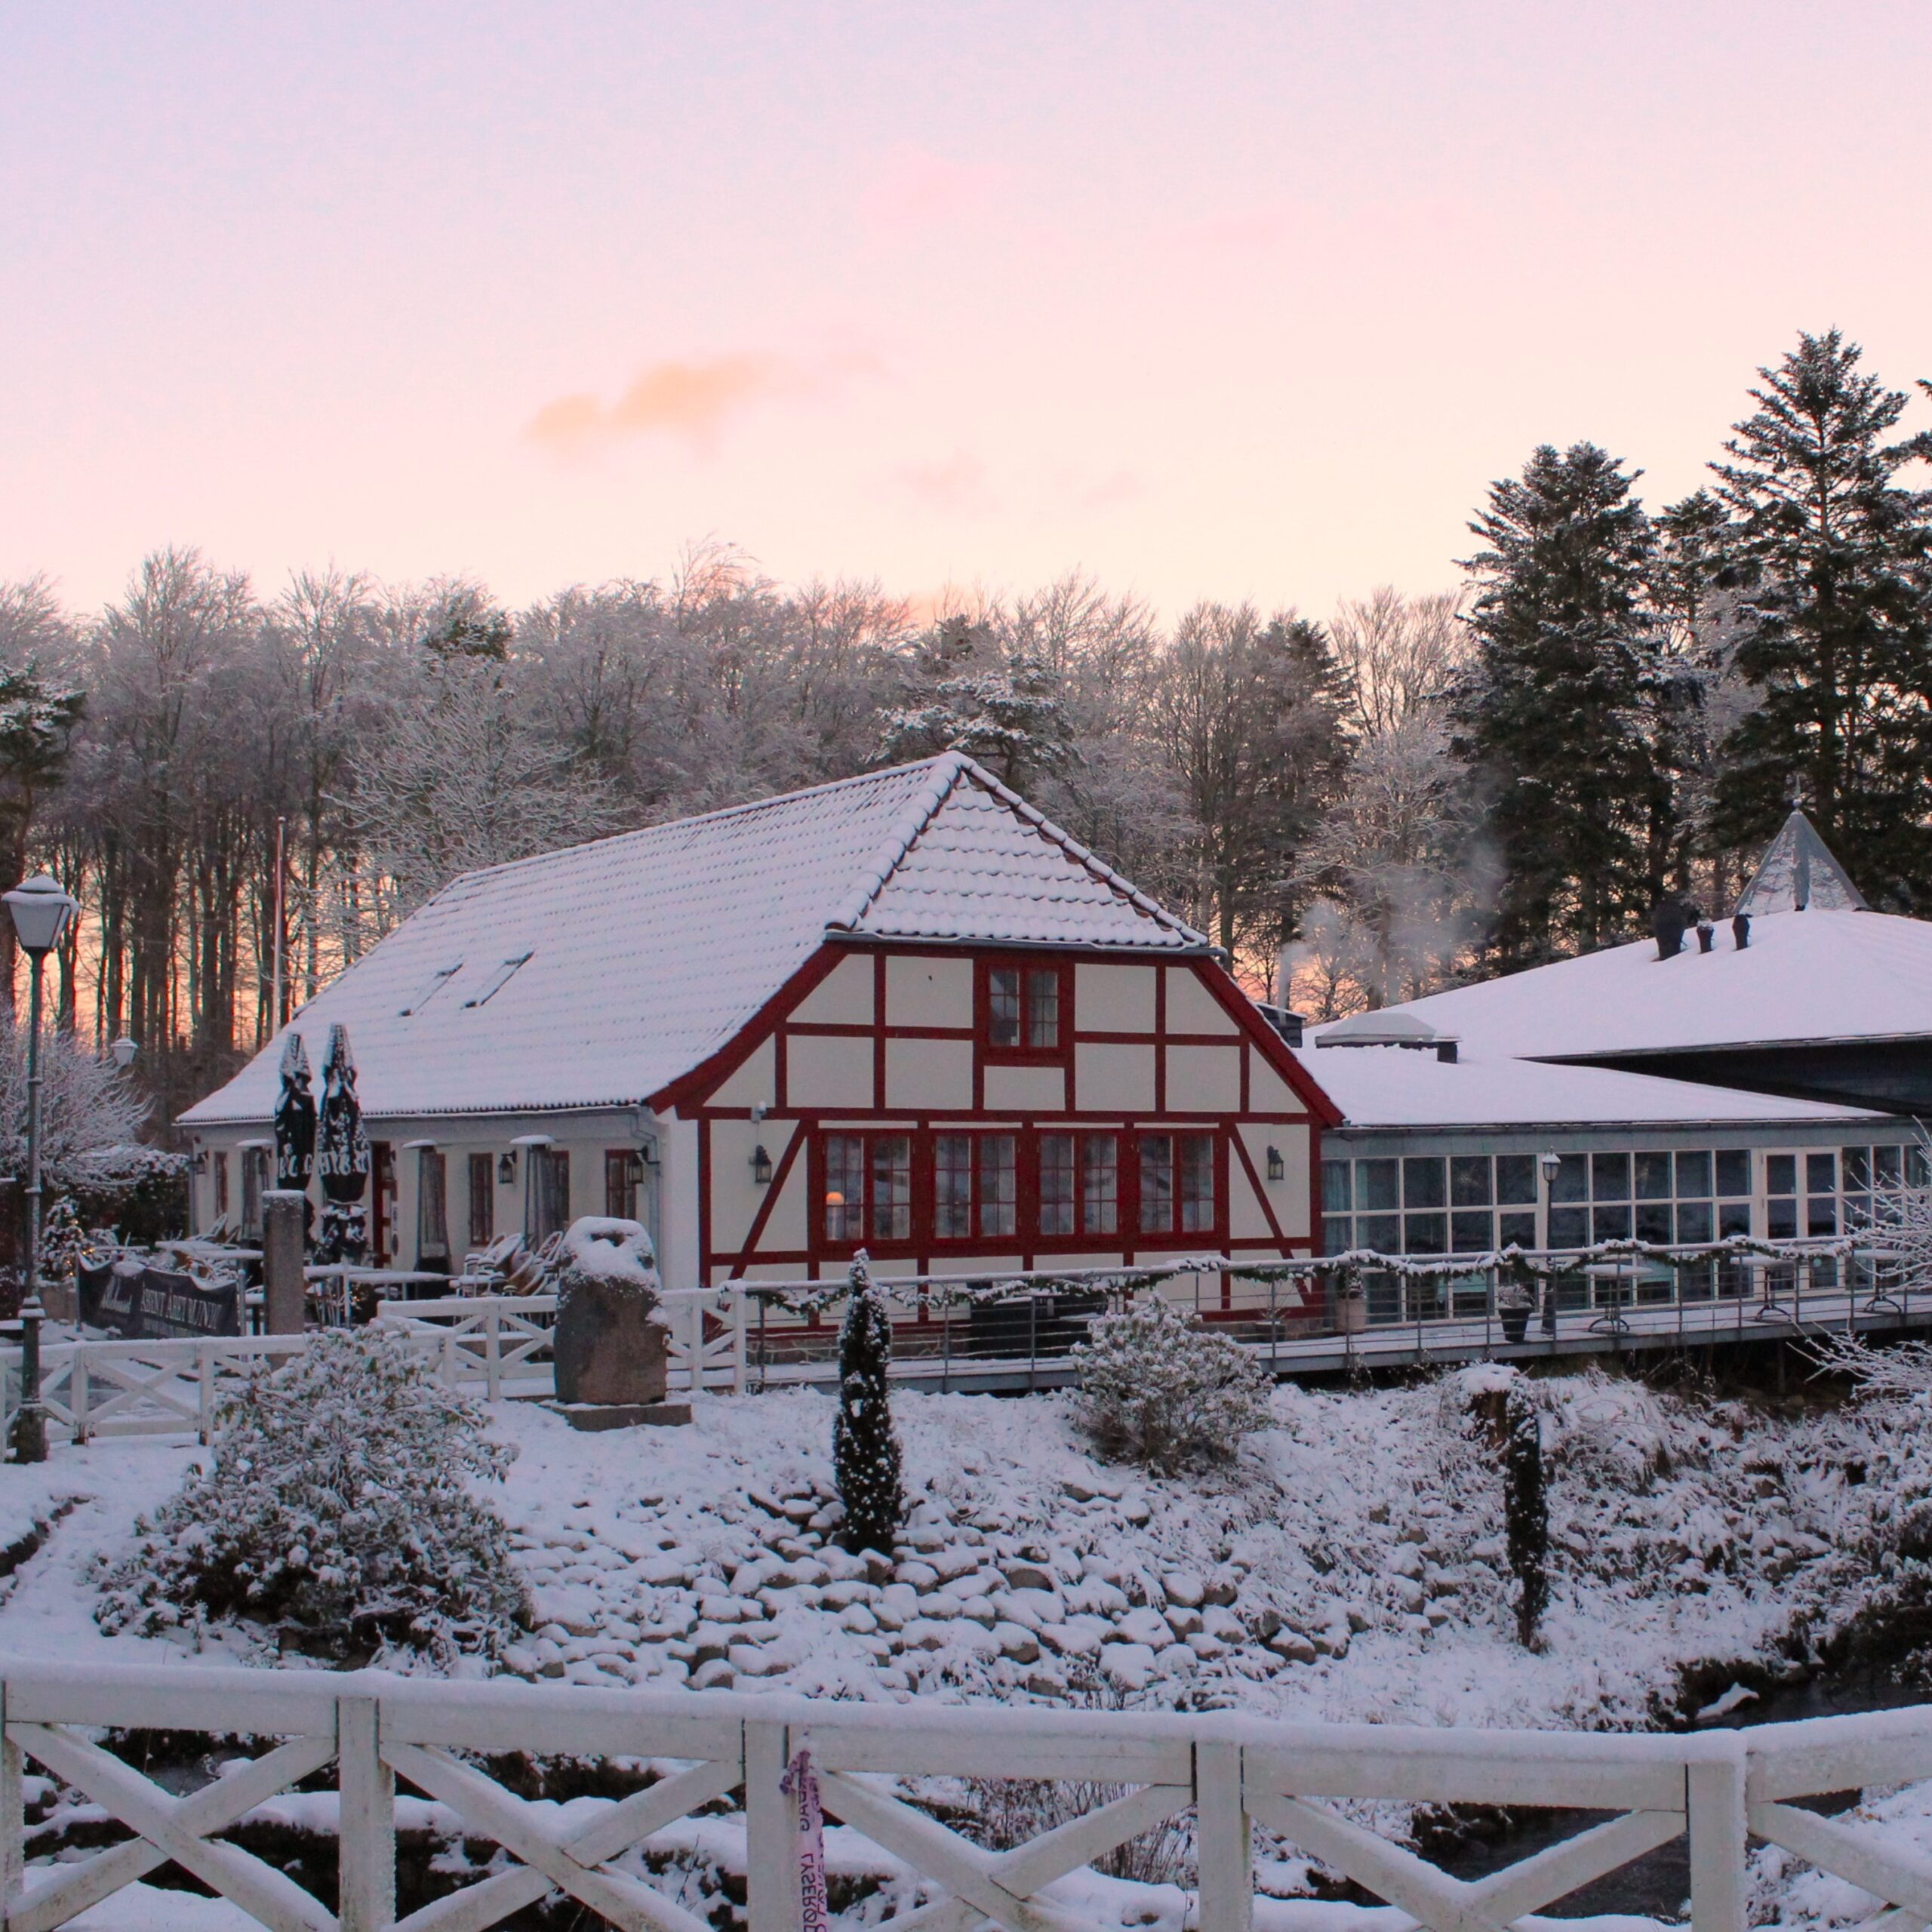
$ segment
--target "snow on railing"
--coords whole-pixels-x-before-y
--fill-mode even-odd
[[[308,1334],[182,1340],[42,1340],[41,1392],[50,1432],[75,1439],[191,1432],[208,1441],[223,1385],[303,1351],[311,1338]],[[558,1300],[554,1294],[461,1297],[379,1304],[378,1322],[401,1331],[409,1347],[444,1386],[490,1400],[550,1397],[555,1388],[549,1353]],[[743,1390],[746,1383],[743,1300],[721,1289],[666,1292],[671,1392]],[[4,1439],[19,1401],[20,1350],[0,1351],[0,1439]]]
[[[1066,1932],[1089,1924],[1066,1880],[1146,1829],[1192,1810],[1192,1924],[1201,1932],[1250,1932],[1257,1827],[1437,1932],[1497,1932],[1686,1833],[1695,1932],[1745,1932],[1749,1834],[1870,1893],[1899,1925],[1932,1920],[1932,1879],[1918,1858],[1801,1805],[1807,1798],[1932,1777],[1932,1713],[1917,1709],[1700,1734],[1663,1736],[1291,1724],[1235,1716],[810,1700],[778,1695],[616,1690],[178,1666],[91,1666],[0,1660],[5,1747],[0,1784],[0,1923],[8,1932],[46,1932],[171,1861],[263,1924],[315,1932],[426,1932],[436,1925],[480,1931],[558,1892],[614,1924],[662,1932],[709,1932],[656,1880],[650,1854],[688,1864],[693,1814],[736,1794],[734,1808],[704,1818],[705,1855],[744,1881],[747,1932],[801,1932],[796,1753],[808,1751],[824,1811],[916,1881],[920,1903],[906,1922],[963,1927],[983,1918],[1014,1932]],[[1505,1806],[1614,1814],[1481,1879],[1459,1881],[1335,1807],[1337,1801]],[[1091,1808],[1022,1844],[988,1850],[907,1801],[900,1779],[1038,1780],[1083,1788]],[[333,1913],[291,1875],[222,1836],[272,1799],[333,1768],[335,1800],[305,1795],[305,1816],[336,1835],[340,1903]],[[434,1863],[464,1887],[397,1918],[398,1784],[435,1801],[448,1835],[500,1847],[492,1858]],[[621,1798],[577,1798],[566,1811],[525,1799],[478,1767],[491,1753],[601,1760],[640,1786]],[[30,1762],[122,1829],[120,1842],[29,1863],[24,1774]],[[253,1746],[193,1790],[153,1780],[107,1748],[112,1732],[137,1730],[223,1737]]]

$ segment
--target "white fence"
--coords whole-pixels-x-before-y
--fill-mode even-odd
[[[306,1334],[175,1340],[45,1340],[42,1352],[42,1395],[51,1432],[75,1439],[192,1432],[208,1441],[220,1387],[266,1361],[281,1361],[306,1349],[313,1337]],[[378,1320],[398,1330],[445,1385],[493,1401],[512,1397],[546,1398],[555,1392],[549,1352],[557,1301],[555,1296],[460,1297],[386,1304]],[[745,1312],[742,1299],[724,1291],[681,1291],[663,1297],[669,1326],[670,1385],[674,1395],[699,1388],[741,1391],[745,1386]],[[7,1429],[20,1400],[20,1351],[0,1352],[0,1433]]]
[[[1164,1819],[1193,1812],[1199,1932],[1249,1932],[1256,1825],[1437,1932],[1497,1932],[1687,1832],[1695,1932],[1744,1932],[1748,1835],[1778,1844],[1893,1908],[1866,1922],[1902,1930],[1932,1921],[1932,1868],[1792,1800],[1932,1776],[1932,1712],[1915,1709],[1692,1736],[1658,1737],[1276,1724],[1235,1717],[820,1703],[776,1696],[634,1691],[177,1667],[72,1667],[1,1660],[0,1872],[5,1932],[47,1932],[171,1861],[276,1932],[481,1932],[551,1893],[568,1894],[604,1922],[638,1932],[710,1931],[652,1881],[651,1842],[713,1801],[739,1793],[734,1817],[707,1819],[709,1841],[743,1860],[749,1932],[800,1932],[795,1813],[780,1783],[794,1752],[810,1749],[827,1813],[921,1878],[921,1903],[884,1924],[916,1932],[963,1932],[983,1919],[1012,1932],[1075,1932],[1091,1922],[1048,1887]],[[1478,1881],[1458,1881],[1334,1808],[1337,1799],[1587,1809],[1617,1814]],[[1120,1792],[1023,1844],[989,1851],[906,1802],[894,1780],[924,1777],[1069,1781]],[[339,1804],[339,1912],[221,1834],[269,1800],[333,1764]],[[396,1798],[398,1780],[454,1813],[464,1836],[501,1847],[476,1883],[396,1918]],[[537,1807],[484,1774],[464,1754],[497,1752],[654,1761],[654,1781],[623,1799]],[[182,1795],[142,1775],[97,1741],[103,1727],[232,1735],[253,1740],[260,1754]],[[129,1835],[93,1854],[29,1866],[22,1777],[29,1763],[83,1795]]]

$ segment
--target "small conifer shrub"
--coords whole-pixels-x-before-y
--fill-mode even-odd
[[[1080,1417],[1101,1454],[1168,1474],[1233,1458],[1244,1436],[1266,1426],[1270,1416],[1268,1375],[1237,1344],[1190,1320],[1155,1294],[1092,1320],[1088,1340],[1072,1351],[1081,1372]]]
[[[867,1258],[862,1251],[851,1265],[850,1292],[840,1340],[840,1402],[832,1432],[835,1481],[844,1507],[843,1541],[854,1554],[870,1549],[890,1555],[904,1516],[900,1447],[890,1411],[887,1373],[891,1353],[891,1320],[869,1275]]]
[[[376,1328],[324,1332],[287,1366],[260,1371],[221,1401],[211,1462],[137,1530],[135,1549],[106,1574],[95,1617],[103,1630],[146,1633],[200,1619],[263,1626],[303,1651],[357,1662],[384,1649],[418,1650],[444,1663],[460,1652],[494,1655],[528,1615],[525,1589],[512,1564],[507,1527],[475,1485],[501,1478],[514,1452],[486,1439],[485,1412],[473,1401],[440,1386],[395,1334]]]

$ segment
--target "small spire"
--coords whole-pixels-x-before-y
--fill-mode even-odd
[[[1768,913],[1816,909],[1829,910],[1869,909],[1867,903],[1801,808],[1795,803],[1784,825],[1767,848],[1754,876],[1737,903],[1737,912],[1755,918]]]

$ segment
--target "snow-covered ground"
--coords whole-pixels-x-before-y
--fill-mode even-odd
[[[1259,1715],[1485,1726],[1643,1724],[1679,1708],[1687,1682],[1715,1697],[1737,1671],[1777,1670],[1848,1614],[1880,1539],[1919,1494],[1916,1452],[1899,1438],[1839,1417],[1783,1422],[1733,1408],[1697,1409],[1597,1374],[1538,1382],[1552,1488],[1554,1585],[1544,1648],[1533,1655],[1516,1642],[1504,1547],[1500,1459],[1470,1422],[1469,1403],[1495,1371],[1472,1369],[1413,1389],[1349,1393],[1278,1390],[1273,1423],[1217,1475],[1170,1482],[1098,1464],[1083,1448],[1067,1398],[899,1397],[912,1519],[895,1561],[849,1556],[831,1540],[830,1401],[811,1391],[700,1402],[694,1428],[583,1435],[532,1405],[493,1412],[519,1452],[498,1500],[515,1529],[537,1626],[506,1662],[528,1676],[596,1684],[683,1683],[857,1697],[1234,1706]],[[267,1644],[246,1632],[103,1636],[91,1620],[96,1577],[203,1451],[176,1444],[121,1442],[57,1452],[45,1471],[0,1469],[0,1531],[50,1521],[45,1544],[0,1585],[0,1651],[42,1656],[274,1660]],[[1823,1927],[1856,1916],[1838,1888],[1764,1866],[1765,1909]],[[1932,1790],[1882,1801],[1887,1829],[1932,1841]],[[1337,1912],[1358,1932],[1383,1915],[1303,1902],[1278,1932],[1323,1932]],[[1102,1915],[1181,1925],[1179,1894]]]

